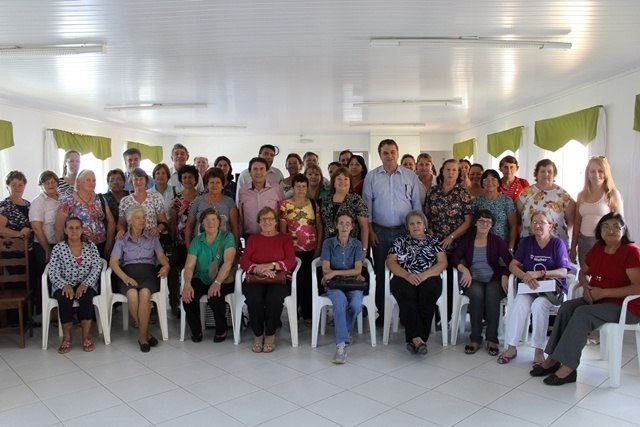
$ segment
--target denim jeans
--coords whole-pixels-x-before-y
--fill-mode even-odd
[[[358,315],[362,309],[363,291],[350,291],[346,293],[337,289],[327,289],[326,296],[331,300],[333,305],[334,326],[336,344],[351,342],[349,336],[352,330]]]
[[[376,276],[376,292],[375,299],[377,310],[382,319],[384,315],[385,301],[385,279],[384,275],[385,269],[385,264],[389,250],[396,238],[400,237],[406,233],[406,229],[403,225],[391,228],[380,226],[374,223],[373,228],[379,240],[378,246],[372,248],[373,253],[374,269]]]

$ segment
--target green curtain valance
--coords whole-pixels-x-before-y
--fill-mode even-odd
[[[504,152],[508,150],[515,152],[519,149],[522,138],[522,126],[487,135],[487,149],[489,154],[496,158]]]
[[[0,151],[5,149],[14,146],[12,122],[8,121],[0,120]]]
[[[636,95],[635,102],[634,123],[634,130],[640,132],[640,94]]]
[[[163,159],[163,148],[160,146],[150,146],[142,143],[131,141],[127,141],[127,149],[134,148],[140,150],[143,159],[147,159],[151,160],[155,164],[161,163]]]
[[[52,129],[57,146],[66,151],[71,150],[75,150],[83,154],[91,153],[98,159],[105,160],[111,156],[111,139],[106,137],[78,134],[56,129]]]
[[[554,118],[537,121],[535,123],[535,137],[534,144],[546,150],[554,152],[563,146],[571,140],[576,140],[586,145],[596,137],[598,119],[600,106],[596,106],[582,110]]]
[[[453,144],[453,158],[457,159],[461,159],[467,157],[471,157],[474,153],[474,149],[475,137],[470,139]]]

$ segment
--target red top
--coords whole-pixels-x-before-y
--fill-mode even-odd
[[[587,254],[585,261],[589,268],[590,274],[590,285],[594,287],[605,288],[617,288],[630,285],[630,280],[626,273],[626,269],[635,268],[640,268],[640,248],[634,244],[624,244],[620,246],[614,254],[606,254],[604,250],[604,245],[598,242],[592,248]],[[635,315],[640,317],[640,298],[629,302],[628,309]],[[610,302],[622,305],[624,298],[604,298],[601,302]]]
[[[247,242],[246,247],[241,259],[241,268],[246,272],[251,272],[256,265],[274,262],[278,263],[281,269],[290,272],[295,268],[296,262],[294,249],[291,236],[286,234],[278,233],[276,235],[267,237],[261,234],[255,234],[250,236]]]
[[[525,179],[516,177],[514,181],[509,188],[506,188],[503,183],[502,180],[498,189],[499,192],[509,197],[514,201],[516,200],[525,187],[526,188],[530,186],[529,182]]]

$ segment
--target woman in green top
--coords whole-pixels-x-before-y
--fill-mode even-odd
[[[227,332],[225,295],[234,292],[234,283],[223,283],[231,273],[235,260],[236,248],[233,234],[220,229],[221,219],[220,215],[214,208],[208,208],[203,211],[199,219],[204,229],[203,233],[193,239],[189,247],[184,270],[184,287],[182,293],[183,305],[192,334],[191,338],[193,342],[202,342],[202,327],[200,319],[200,309],[199,300],[205,293],[208,297],[208,303],[213,312],[216,325],[216,334],[213,342],[221,342],[225,340]]]

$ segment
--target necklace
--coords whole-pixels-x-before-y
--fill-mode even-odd
[[[93,193],[90,192],[87,198],[82,197],[79,191],[76,194],[77,196],[80,200],[82,202],[85,204],[89,204],[93,199]]]

